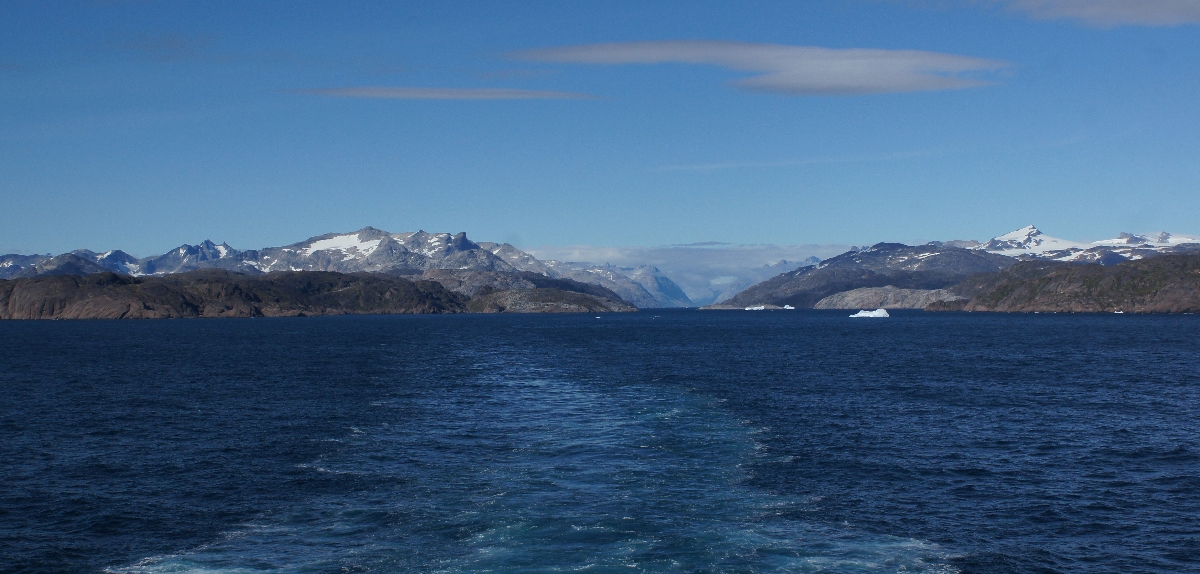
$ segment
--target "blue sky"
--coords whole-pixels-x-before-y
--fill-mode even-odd
[[[0,252],[60,252],[80,247],[147,255],[209,238],[243,249],[290,243],[316,234],[374,226],[390,230],[467,231],[472,238],[535,245],[665,245],[709,241],[777,244],[907,242],[993,236],[1032,223],[1051,235],[1080,240],[1102,239],[1123,231],[1200,232],[1200,3],[1190,0],[1011,0],[949,1],[856,0],[839,2],[339,2],[8,2],[0,11]]]

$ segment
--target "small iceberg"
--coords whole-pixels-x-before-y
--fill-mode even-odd
[[[873,311],[860,310],[856,314],[848,316],[852,318],[885,318],[890,316],[886,309],[879,308]]]

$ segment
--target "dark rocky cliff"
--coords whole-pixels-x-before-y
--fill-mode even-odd
[[[101,273],[84,276],[64,275],[0,281],[0,319],[85,319],[290,316],[344,314],[411,313],[452,313],[464,311],[467,299],[432,281],[415,281],[378,275],[319,272],[285,272],[255,276],[243,275],[220,270],[205,270],[168,276],[136,278],[110,273]]]

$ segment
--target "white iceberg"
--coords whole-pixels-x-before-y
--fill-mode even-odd
[[[855,314],[848,317],[853,318],[885,318],[890,316],[886,309],[879,308],[873,311],[860,310]]]

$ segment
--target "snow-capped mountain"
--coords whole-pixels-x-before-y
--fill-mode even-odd
[[[87,250],[78,250],[74,253],[83,257],[89,257],[95,260],[97,264],[111,271],[132,275],[142,272],[139,260],[126,252],[119,250],[113,250],[98,254]]]
[[[126,271],[110,267],[112,271],[138,275],[159,275],[183,272],[201,268],[220,268],[236,270],[243,266],[239,259],[229,256],[239,253],[224,243],[217,245],[208,239],[198,245],[183,245],[164,254],[139,260]]]
[[[1084,244],[1048,236],[1032,225],[1025,227],[997,237],[975,248],[1014,257],[1022,255],[1043,253],[1073,249],[1085,249],[1089,247]]]
[[[458,234],[418,232],[392,233],[368,227],[353,233],[327,234],[283,247],[269,248],[255,252],[251,265],[260,272],[283,270],[319,270],[345,272],[364,272],[419,271],[429,269],[455,269],[511,272],[517,269],[467,238],[465,233]]]
[[[421,271],[428,269],[466,269],[496,271],[515,271],[513,267],[466,238],[465,232],[460,234],[416,232],[392,233],[369,227],[350,233],[332,233],[314,237],[291,245],[253,250],[237,250],[224,243],[218,244],[208,240],[196,245],[183,245],[164,254],[127,262],[123,269],[114,264],[104,266],[111,270],[132,275],[163,275],[208,268],[216,268],[255,274],[276,271],[311,271],[364,272]]]
[[[992,239],[973,248],[1025,260],[1051,260],[1069,262],[1090,262],[1108,265],[1122,261],[1140,259],[1158,254],[1194,250],[1200,250],[1200,237],[1162,232],[1140,235],[1122,232],[1117,238],[1087,243],[1076,242],[1053,237],[1044,234],[1034,226],[1030,225]]]

